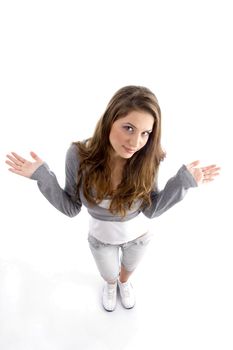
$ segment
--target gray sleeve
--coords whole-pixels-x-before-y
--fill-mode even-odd
[[[45,197],[53,206],[64,214],[70,217],[73,217],[79,213],[81,209],[82,204],[80,200],[75,200],[76,186],[76,182],[77,174],[79,163],[77,155],[77,151],[75,146],[71,145],[67,152],[66,157],[65,174],[66,172],[65,185],[64,189],[61,188],[54,173],[51,171],[46,163],[44,163],[32,174],[31,179],[36,180],[39,188],[41,192]]]
[[[184,164],[179,170],[176,175],[169,180],[165,186],[164,189],[158,192],[152,191],[151,195],[152,205],[147,207],[143,211],[144,215],[149,218],[153,218],[158,216],[162,214],[174,205],[183,199],[187,192],[189,188],[193,187],[197,187],[197,183]]]

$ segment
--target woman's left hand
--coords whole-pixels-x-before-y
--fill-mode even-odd
[[[217,175],[219,175],[219,173],[220,167],[217,167],[215,164],[207,166],[201,167],[198,166],[200,162],[198,160],[186,165],[186,166],[189,171],[192,175],[196,181],[198,185],[200,184],[209,182],[214,180]]]

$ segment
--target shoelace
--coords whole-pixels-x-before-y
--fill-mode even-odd
[[[108,287],[107,294],[107,295],[110,300],[115,293],[115,287]]]

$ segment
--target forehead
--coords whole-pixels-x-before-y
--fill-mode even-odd
[[[148,112],[144,111],[131,111],[125,116],[117,120],[115,123],[120,123],[118,124],[125,123],[129,123],[133,125],[137,128],[140,129],[152,129],[154,123],[154,119],[153,115]]]

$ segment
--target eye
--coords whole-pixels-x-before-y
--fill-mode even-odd
[[[149,137],[149,136],[151,132],[146,131],[141,134],[144,136]]]
[[[133,127],[128,125],[127,125],[123,127],[127,132],[132,133],[133,133]]]

